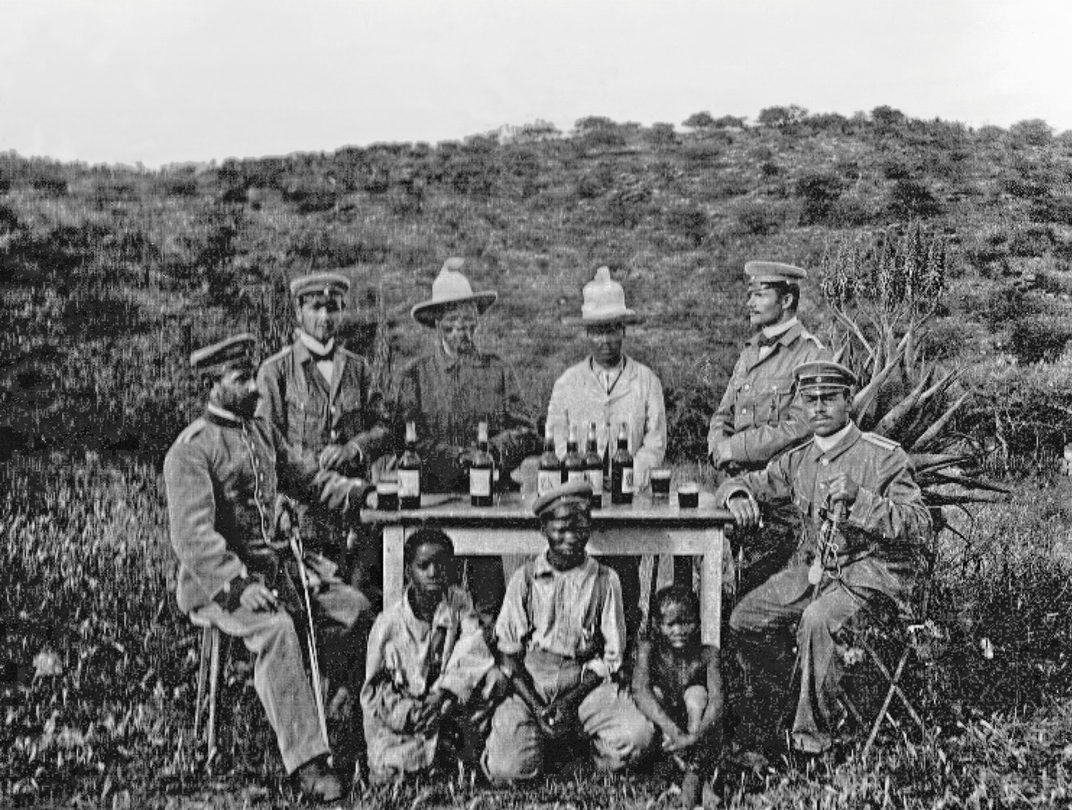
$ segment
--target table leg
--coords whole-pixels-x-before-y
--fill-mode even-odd
[[[405,529],[400,523],[384,526],[383,537],[383,605],[385,609],[399,601],[402,595],[404,586],[404,549]]]
[[[700,589],[702,612],[702,643],[720,647],[722,578],[722,565],[724,536],[721,526],[705,530],[705,546],[702,562]]]

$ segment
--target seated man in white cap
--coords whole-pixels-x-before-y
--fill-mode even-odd
[[[474,340],[483,313],[498,299],[492,290],[474,293],[466,276],[462,273],[463,259],[448,258],[432,285],[432,298],[413,306],[411,315],[419,324],[435,331],[433,351],[409,363],[401,373],[396,411],[400,429],[408,420],[416,423],[417,449],[422,461],[422,490],[431,493],[467,491],[467,466],[476,441],[479,421],[487,421],[490,451],[504,483],[525,457],[539,451],[539,441],[514,370],[496,355],[479,351]],[[494,623],[505,589],[502,560],[491,556],[466,559],[470,593],[486,627]],[[402,446],[402,430],[396,438]]]
[[[294,342],[262,363],[258,376],[258,415],[273,424],[297,453],[310,456],[322,468],[368,478],[368,464],[393,444],[382,396],[374,387],[368,362],[336,343],[351,284],[348,278],[340,273],[322,272],[296,278],[290,285],[297,327]],[[324,509],[315,507],[300,510],[301,531],[308,542],[345,568],[350,561],[344,559],[346,527]],[[380,584],[368,581],[368,560],[364,566],[358,561],[354,584],[375,590]]]
[[[829,358],[829,354],[817,338],[803,327],[797,316],[801,293],[800,285],[808,276],[804,269],[780,262],[748,261],[743,269],[748,281],[746,309],[754,336],[745,344],[723,396],[709,423],[708,451],[715,466],[728,476],[763,469],[772,458],[808,437],[811,431],[793,389],[793,370],[801,363]],[[745,546],[739,596],[758,585],[784,566],[795,544],[792,527],[796,520],[790,507],[773,510],[763,528],[753,532]]]
[[[629,447],[634,459],[634,486],[638,491],[648,485],[651,469],[661,464],[665,456],[667,427],[663,392],[659,377],[649,368],[623,352],[627,325],[640,323],[642,318],[626,306],[623,286],[610,278],[608,267],[599,267],[592,281],[584,286],[581,318],[564,318],[564,324],[584,326],[591,354],[564,372],[554,384],[548,407],[547,421],[554,431],[557,452],[560,457],[565,454],[570,422],[578,428],[578,437],[583,441],[588,425],[595,422],[597,432],[597,449],[604,458],[613,453],[620,423],[627,422]],[[618,574],[622,586],[627,626],[631,635],[636,633],[641,615],[640,596],[639,557],[604,557],[602,562]],[[610,475],[604,475],[605,489],[610,483]]]
[[[764,505],[790,498],[801,518],[805,536],[791,565],[746,595],[731,613],[730,625],[751,693],[740,708],[743,721],[737,731],[737,744],[752,765],[777,754],[783,694],[791,679],[792,641],[795,633],[799,684],[790,738],[795,749],[814,755],[829,748],[836,723],[840,661],[835,648],[843,633],[851,629],[854,619],[866,619],[885,598],[899,603],[909,595],[931,521],[906,453],[892,440],[859,430],[850,418],[854,374],[842,365],[827,361],[804,363],[796,369],[798,397],[813,438],[774,459],[762,470],[726,481],[715,494],[743,528],[757,525]]]
[[[548,545],[547,550],[523,565],[513,576],[495,629],[502,670],[514,691],[495,711],[483,758],[484,773],[495,783],[534,779],[543,773],[547,751],[579,739],[589,742],[596,767],[613,772],[638,760],[652,743],[654,727],[615,679],[623,660],[625,632],[620,585],[616,574],[586,553],[591,527],[590,484],[575,480],[543,494],[532,505]]]
[[[278,430],[255,414],[258,393],[254,380],[254,337],[245,333],[194,352],[189,361],[209,390],[205,413],[181,433],[166,455],[164,468],[172,546],[180,562],[175,593],[182,612],[195,612],[229,636],[240,638],[256,656],[254,684],[273,728],[287,773],[298,773],[303,790],[320,799],[339,799],[343,785],[327,768],[328,742],[319,724],[314,691],[304,672],[301,638],[294,624],[307,625],[298,564],[284,540],[279,541],[274,509],[277,491],[339,511],[358,508],[365,482],[319,469],[312,458],[293,452]],[[361,687],[364,645],[370,619],[368,600],[359,592],[331,576],[312,554],[301,563],[322,573],[318,586],[310,593],[319,630],[334,627],[343,631],[334,648],[324,649],[332,678],[356,695]]]

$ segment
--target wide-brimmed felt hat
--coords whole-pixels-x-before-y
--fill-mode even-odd
[[[621,284],[611,279],[609,267],[603,266],[597,270],[594,279],[584,286],[583,293],[582,313],[580,318],[570,317],[562,319],[563,325],[578,326],[587,326],[618,323],[625,325],[641,323],[643,319],[634,311],[626,307],[624,290]]]
[[[485,311],[497,300],[498,294],[493,291],[483,291],[474,293],[468,279],[461,271],[464,266],[464,260],[460,258],[449,258],[443,265],[439,274],[433,282],[431,299],[414,305],[411,310],[411,316],[419,323],[425,326],[434,327],[436,322],[445,310],[453,306],[472,301],[481,315]]]

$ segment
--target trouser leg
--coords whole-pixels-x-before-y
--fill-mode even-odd
[[[639,710],[629,694],[612,681],[599,686],[587,696],[578,709],[578,719],[593,748],[593,759],[598,769],[609,771],[617,771],[637,761],[648,751],[655,734],[654,725]]]
[[[228,635],[241,638],[249,650],[256,655],[253,682],[275,736],[286,771],[290,773],[313,758],[329,753],[329,748],[321,733],[312,688],[304,668],[300,637],[289,614],[283,610],[256,612],[241,607],[229,614],[213,602],[199,610]]]
[[[835,582],[803,611],[797,634],[800,675],[800,686],[792,732],[793,747],[812,753],[820,753],[832,744],[831,730],[837,709],[837,696],[841,673],[840,659],[836,652],[836,636],[865,606],[868,599],[868,591],[853,592]]]
[[[792,633],[810,598],[807,570],[801,567],[781,572],[746,595],[738,604],[731,615],[730,624],[733,642],[745,681],[745,689],[736,710],[741,722],[736,735],[743,747],[775,749],[778,744],[778,724],[784,714],[786,695],[793,671]]]
[[[543,772],[544,751],[542,738],[535,720],[525,703],[517,696],[511,695],[498,706],[492,718],[491,727],[482,758],[482,765],[486,776],[493,782],[508,782],[533,779]]]

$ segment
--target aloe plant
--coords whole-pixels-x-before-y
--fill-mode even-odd
[[[992,499],[995,494],[1008,494],[1005,489],[981,478],[982,462],[991,450],[954,431],[954,415],[973,393],[960,382],[964,368],[947,368],[927,358],[927,332],[944,296],[948,254],[944,238],[928,233],[917,221],[903,229],[861,234],[829,246],[820,266],[820,289],[836,320],[835,358],[855,371],[861,383],[852,406],[858,426],[898,442],[914,460],[917,480],[938,527],[949,527],[942,514],[945,507],[960,507]]]

